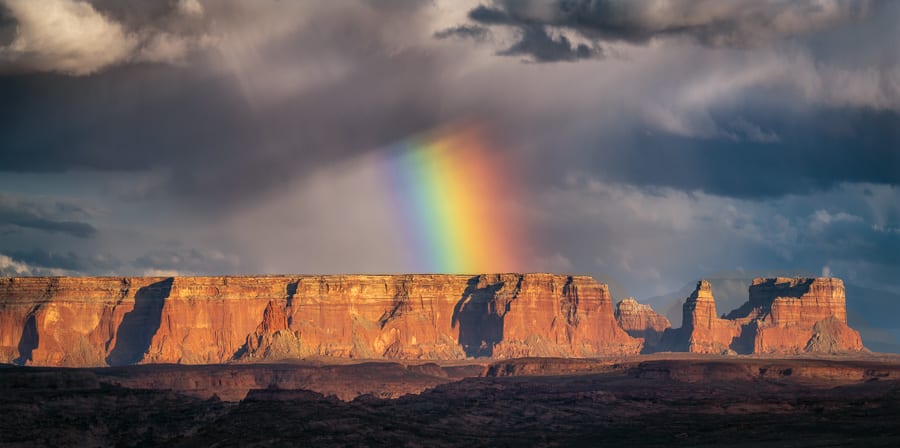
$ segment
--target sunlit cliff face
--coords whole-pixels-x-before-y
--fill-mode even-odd
[[[734,312],[718,317],[710,283],[703,280],[683,303],[683,325],[675,330],[648,306],[631,303],[636,312],[626,313],[624,300],[614,310],[608,287],[587,276],[540,274],[452,275],[440,274],[390,275],[162,277],[33,277],[0,279],[0,362],[22,365],[85,367],[147,363],[178,364],[219,364],[233,362],[295,360],[316,357],[452,361],[476,358],[506,359],[528,357],[589,358],[669,351],[715,354],[813,354],[856,353],[863,349],[859,333],[847,325],[844,285],[838,278],[756,279],[750,287],[750,300]]]

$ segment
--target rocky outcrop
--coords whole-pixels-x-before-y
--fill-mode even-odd
[[[701,280],[692,294],[686,300],[683,306],[683,322],[681,332],[684,337],[683,351],[703,353],[716,353],[723,354],[734,353],[730,347],[733,340],[740,335],[740,327],[737,323],[724,319],[719,318],[717,312],[711,286],[707,281]]]
[[[0,362],[36,365],[67,366],[92,366],[133,362],[141,359],[159,325],[161,308],[173,285],[173,279],[157,278],[59,278],[34,277],[30,278],[0,278]]]
[[[608,288],[589,277],[541,274],[470,275],[402,275],[178,277],[172,278],[126,277],[79,278],[61,277],[0,278],[0,362],[32,365],[75,366],[127,365],[137,363],[169,363],[200,364],[236,361],[289,359],[319,356],[406,359],[462,359],[470,357],[509,358],[523,356],[587,357],[638,353],[642,341],[632,338],[616,324]]]
[[[644,339],[644,351],[653,351],[658,344],[665,331],[671,327],[670,321],[664,316],[657,313],[648,305],[638,303],[634,298],[628,297],[619,302],[616,307],[615,316],[618,324],[622,328],[632,337]]]
[[[781,354],[788,353],[815,352],[835,353],[861,351],[863,347],[859,334],[847,325],[844,284],[839,278],[756,278],[749,287],[749,301],[727,315],[718,318],[711,287],[707,281],[700,281],[694,293],[686,299],[683,309],[683,326],[677,330],[670,330],[664,335],[662,345],[669,350],[703,353]]]
[[[364,359],[406,359],[451,360],[481,357],[504,359],[524,357],[592,357],[664,350],[709,353],[773,354],[811,352],[833,353],[864,350],[858,333],[847,325],[844,285],[834,278],[790,278],[754,279],[747,303],[725,316],[719,317],[710,284],[702,280],[683,306],[683,327],[671,330],[668,320],[630,298],[619,303],[614,312],[608,288],[589,277],[542,274],[498,274],[473,276],[453,275],[240,276],[230,277],[111,277],[89,278],[53,277],[0,278],[0,363],[55,366],[97,366],[148,363],[210,364],[237,361],[266,361],[324,356]]]

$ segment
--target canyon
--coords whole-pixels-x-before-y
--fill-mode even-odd
[[[537,274],[443,275],[438,274],[382,275],[163,277],[34,277],[0,278],[0,363],[38,366],[95,367],[140,364],[212,364],[331,358],[453,361],[480,358],[507,359],[527,357],[585,358],[632,355],[659,351],[729,354],[845,353],[864,350],[858,333],[847,325],[845,292],[841,280],[829,278],[804,279],[798,278],[755,279],[750,287],[747,304],[719,318],[710,285],[703,280],[684,304],[684,326],[673,330],[666,318],[630,298],[614,306],[608,287],[588,276]]]

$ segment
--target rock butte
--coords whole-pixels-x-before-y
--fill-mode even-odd
[[[710,286],[704,281],[685,303],[685,327],[667,331],[668,320],[634,301],[619,303],[615,316],[608,287],[587,276],[540,274],[445,275],[411,275],[256,276],[194,277],[38,277],[0,278],[0,363],[74,367],[157,363],[213,364],[237,361],[270,361],[318,356],[401,359],[455,360],[476,357],[588,357],[637,354],[645,345],[651,349],[665,330],[659,347],[696,352],[776,353],[808,351],[836,352],[862,349],[858,333],[846,326],[843,283],[836,279],[757,279],[750,290],[750,301],[727,318],[717,319]]]
[[[664,316],[657,313],[648,305],[638,303],[634,298],[628,297],[619,302],[616,306],[615,315],[618,324],[631,336],[644,339],[645,343],[644,351],[650,351],[656,347],[665,331],[671,327],[670,321]]]
[[[835,278],[755,278],[749,289],[749,300],[739,308],[718,318],[711,285],[703,279],[698,283],[696,289],[686,300],[683,307],[683,325],[680,329],[665,331],[660,347],[675,351],[686,351],[699,353],[762,354],[817,352],[832,353],[851,352],[864,350],[859,333],[848,326],[846,314],[845,289],[842,280]]]

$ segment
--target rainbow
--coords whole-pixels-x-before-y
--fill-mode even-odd
[[[462,273],[509,272],[518,270],[523,264],[521,255],[523,230],[519,220],[510,214],[510,208],[516,206],[514,172],[500,157],[499,152],[491,149],[483,129],[473,126],[454,126],[412,137],[391,147],[382,160],[382,167],[398,239],[406,244],[407,265],[419,272]]]

